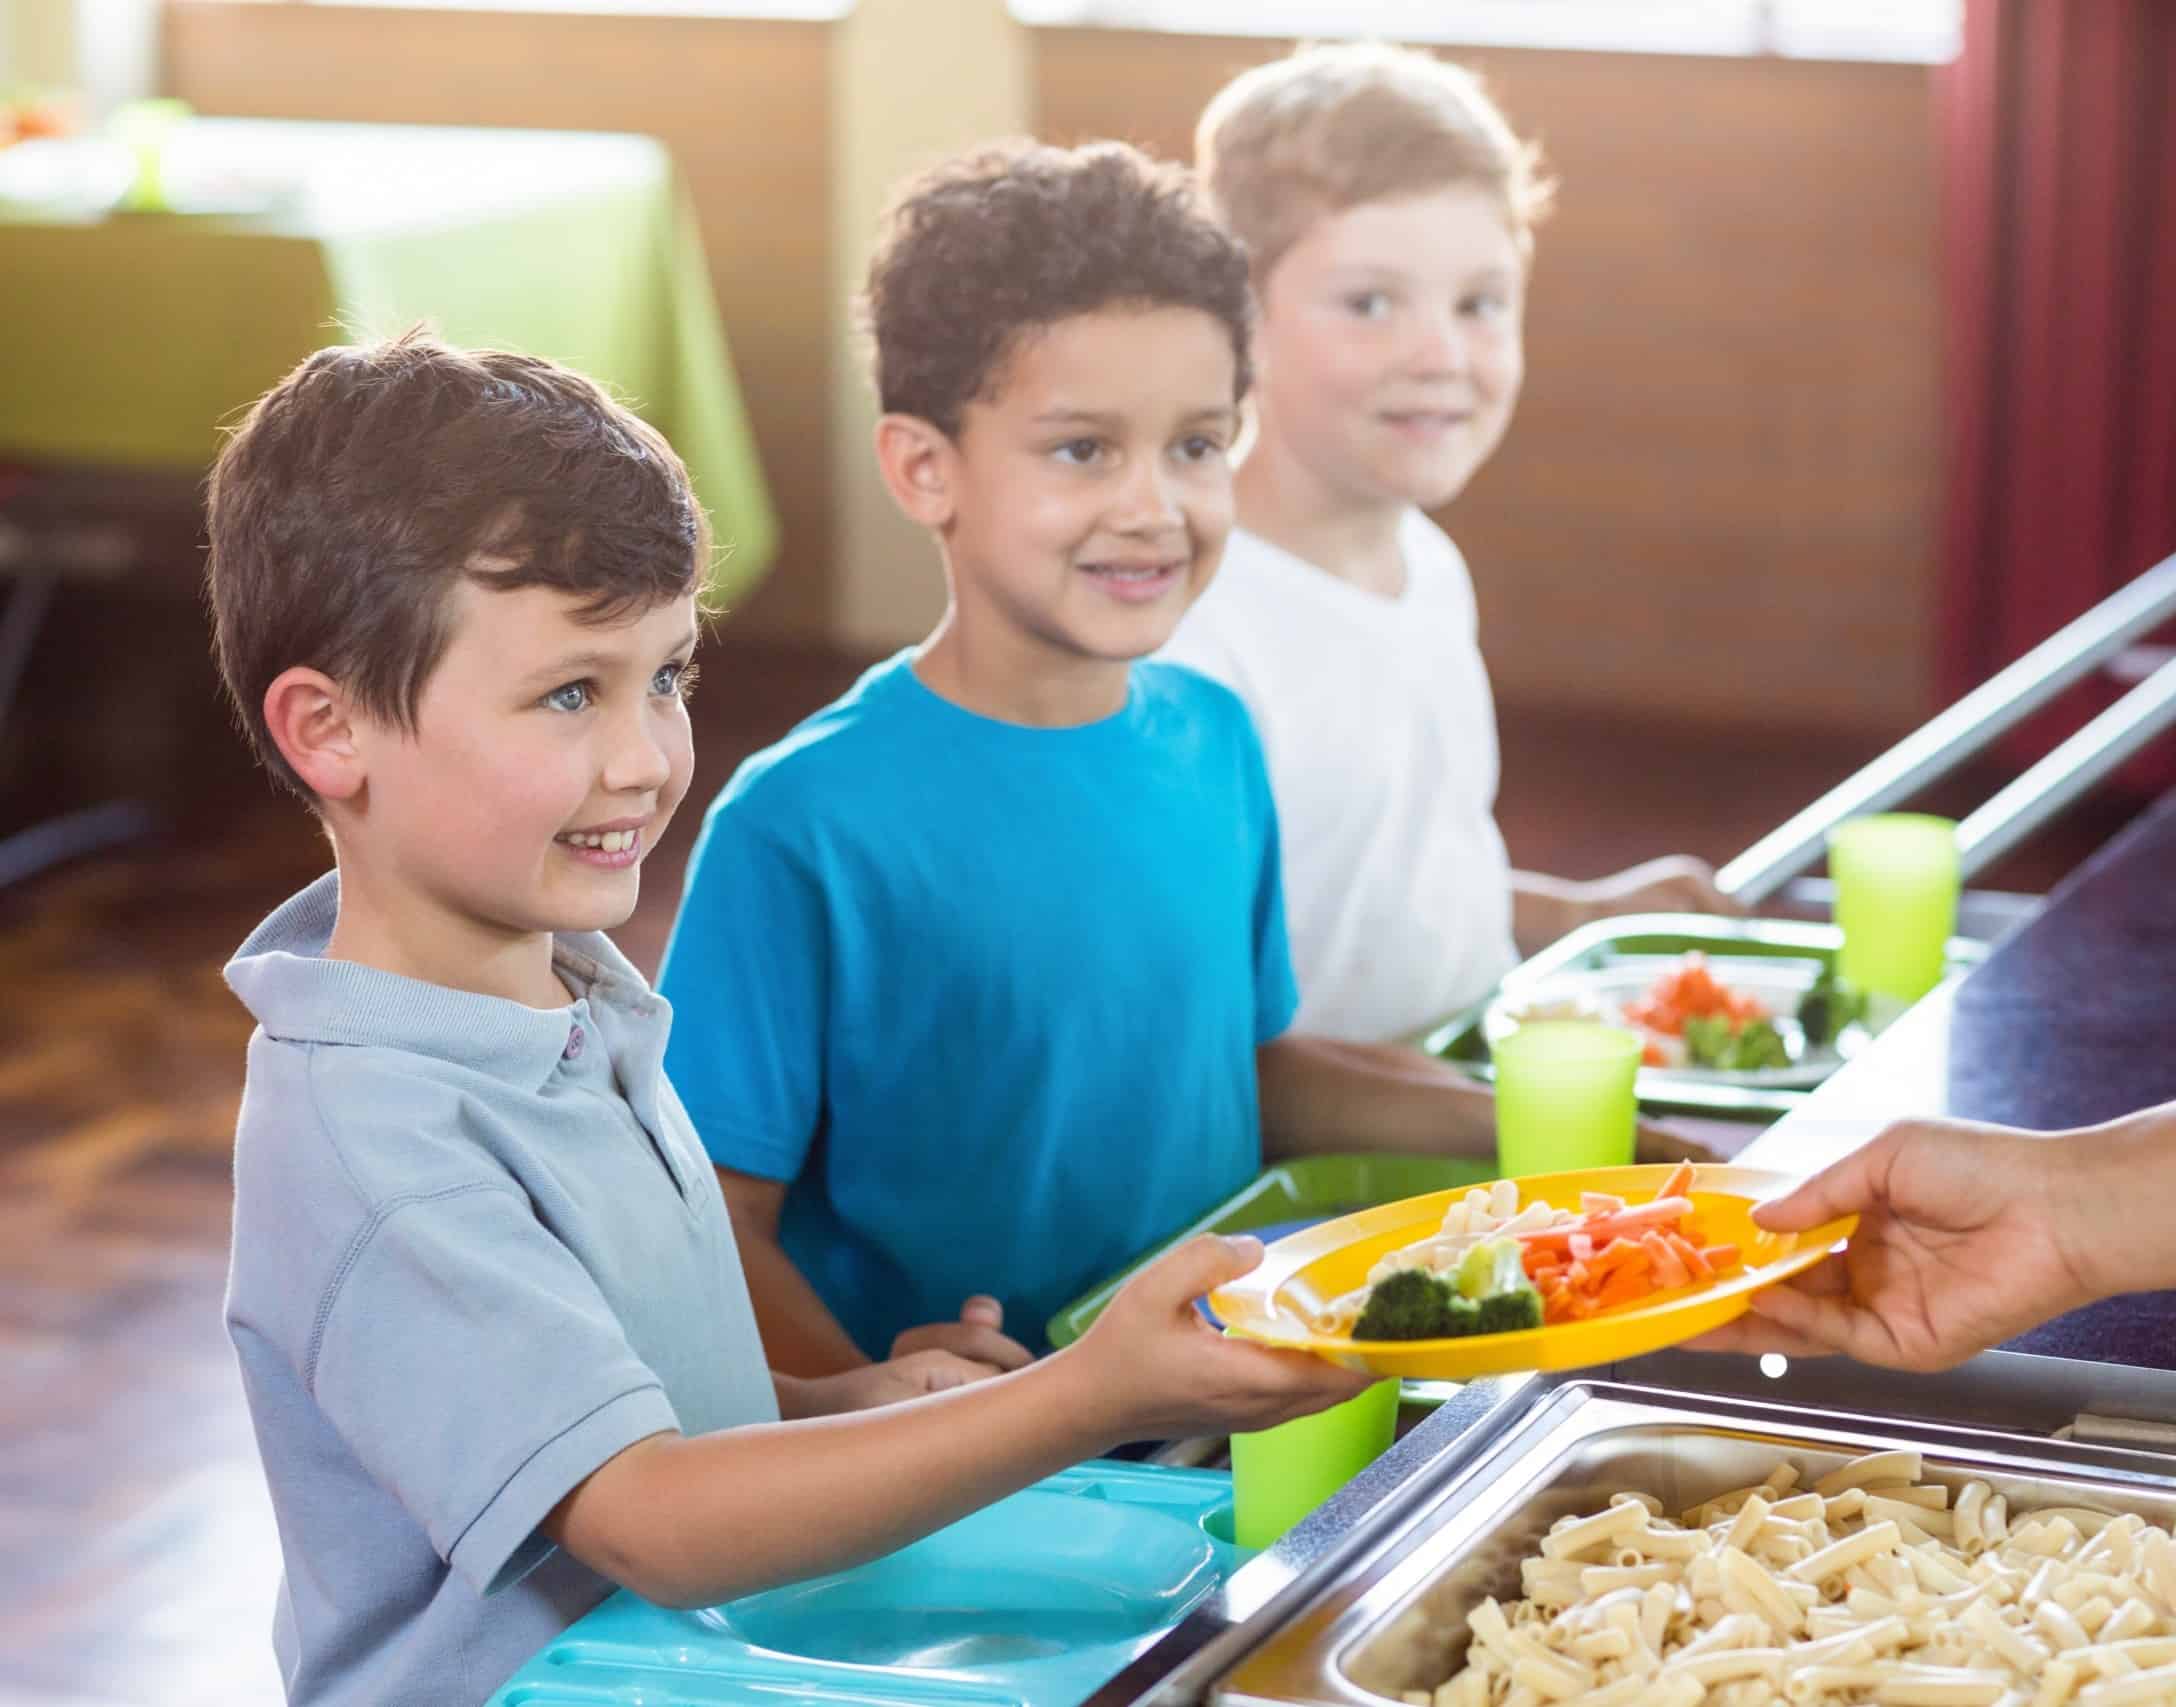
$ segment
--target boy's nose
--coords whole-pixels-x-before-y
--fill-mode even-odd
[[[1120,491],[1113,521],[1120,530],[1135,533],[1165,529],[1180,523],[1183,515],[1173,484],[1155,462],[1147,461],[1137,466]]]
[[[607,787],[616,792],[660,789],[671,777],[671,754],[660,734],[651,727],[648,718],[635,718],[614,745],[609,756],[604,779]]]
[[[1427,320],[1418,334],[1414,354],[1415,363],[1423,373],[1464,375],[1472,365],[1466,330],[1452,315]]]

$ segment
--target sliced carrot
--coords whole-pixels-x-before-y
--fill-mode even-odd
[[[1695,1171],[1691,1163],[1681,1161],[1666,1179],[1655,1195],[1659,1199],[1688,1197],[1694,1182]]]
[[[1665,1236],[1673,1249],[1695,1279],[1703,1280],[1713,1279],[1715,1269],[1695,1245],[1681,1234],[1671,1233]]]
[[[1716,1272],[1720,1273],[1738,1265],[1741,1259],[1739,1248],[1734,1244],[1725,1243],[1701,1247],[1700,1254]]]
[[[1568,1249],[1571,1236],[1576,1232],[1603,1246],[1616,1236],[1636,1236],[1653,1228],[1672,1226],[1692,1212],[1691,1200],[1681,1197],[1667,1197],[1573,1225],[1535,1230],[1517,1235],[1523,1243],[1546,1249]]]
[[[1655,1288],[1649,1276],[1641,1271],[1625,1268],[1610,1275],[1593,1300],[1600,1311],[1616,1308],[1652,1294]]]
[[[1581,1209],[1584,1214],[1592,1215],[1598,1212],[1613,1212],[1623,1210],[1627,1204],[1622,1197],[1611,1194],[1592,1192],[1581,1192]]]
[[[1655,1285],[1664,1290],[1672,1289],[1690,1284],[1691,1274],[1682,1260],[1666,1241],[1663,1233],[1650,1231],[1641,1241],[1653,1260]]]

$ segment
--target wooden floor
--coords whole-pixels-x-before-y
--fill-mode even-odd
[[[0,1707],[270,1707],[282,1697],[267,1643],[277,1547],[220,1312],[229,1213],[228,1158],[248,1017],[221,984],[219,966],[258,918],[325,864],[308,818],[258,787],[219,786],[160,842],[74,866],[0,896],[0,949],[8,1018],[0,1037]],[[1744,737],[1505,712],[1502,818],[1515,861],[1582,876],[1682,847],[1720,862],[1872,755],[1867,743]],[[856,666],[835,656],[727,651],[705,663],[695,803],[708,798],[741,757],[844,688]],[[638,965],[655,968],[699,812],[693,804],[648,866],[642,908],[620,938]],[[2079,813],[1991,876],[1997,886],[2041,888],[2119,826],[2124,813],[2114,807]]]

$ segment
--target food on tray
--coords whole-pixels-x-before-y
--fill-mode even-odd
[[[1584,1193],[1579,1214],[1539,1202],[1522,1207],[1510,1180],[1474,1188],[1450,1205],[1436,1234],[1386,1254],[1370,1269],[1365,1286],[1325,1307],[1316,1324],[1323,1332],[1370,1340],[1421,1340],[1507,1332],[1582,1320],[1662,1293],[1711,1281],[1741,1263],[1735,1245],[1706,1243],[1692,1216],[1693,1166],[1684,1163],[1671,1173],[1654,1199],[1634,1206],[1608,1194]]]
[[[1816,1047],[1832,1043],[1853,1023],[1864,1020],[1867,1005],[1865,993],[1842,981],[1832,959],[1824,965],[1816,980],[1801,999],[1796,1015],[1808,1045]]]
[[[1419,1707],[1484,1707],[1576,1701],[1584,1707],[1763,1707],[1770,1703],[1895,1707],[2103,1707],[2176,1702],[2176,1537],[2140,1519],[2063,1506],[2015,1515],[1984,1480],[1951,1488],[1923,1481],[1919,1453],[1889,1451],[1854,1460],[1799,1491],[1799,1469],[1782,1463],[1763,1482],[1714,1497],[1671,1519],[1651,1494],[1619,1491],[1600,1512],[1560,1519],[1521,1566],[1523,1598],[1473,1607],[1463,1667],[1431,1691],[1406,1690],[1402,1699]]]
[[[1719,980],[1703,953],[1693,950],[1660,974],[1646,991],[1621,1004],[1599,1001],[1587,992],[1537,999],[1510,1013],[1514,1024],[1553,1018],[1622,1025],[1643,1037],[1643,1066],[1677,1069],[1687,1067],[1743,1072],[1792,1067],[1791,1046],[1765,1003]],[[1828,1007],[1815,1007],[1817,1019],[1834,1015],[1837,1030],[1856,1013],[1827,973]],[[1823,1032],[1818,1041],[1827,1042],[1834,1032]]]
[[[1704,954],[1694,950],[1661,975],[1643,995],[1624,1005],[1625,1020],[1645,1033],[1648,1041],[1646,1064],[1672,1066],[1684,1064],[1738,1070],[1789,1065],[1789,1052],[1765,1005],[1752,996],[1732,989],[1715,977]]]

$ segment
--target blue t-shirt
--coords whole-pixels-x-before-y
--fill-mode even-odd
[[[1276,823],[1265,767],[1243,704],[1225,689],[1177,665],[1135,664],[1122,712],[1077,728],[1028,728],[973,715],[923,686],[904,653],[871,670],[846,696],[743,765],[707,814],[658,984],[676,1013],[666,1066],[713,1160],[730,1169],[790,1183],[780,1229],[785,1249],[865,1352],[881,1358],[902,1328],[955,1318],[965,1297],[986,1290],[1004,1301],[1008,1333],[1039,1346],[1048,1316],[1251,1178],[1261,1163],[1254,1049],[1287,1027],[1296,1003],[1282,911]]]

